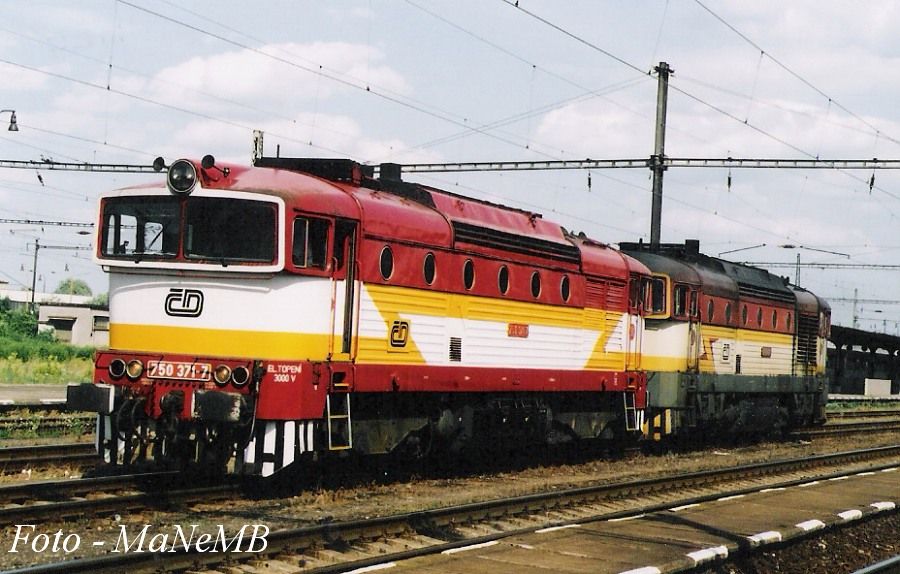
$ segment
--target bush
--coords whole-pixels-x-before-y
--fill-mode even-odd
[[[0,336],[0,357],[15,358],[26,360],[48,359],[53,360],[86,359],[92,358],[94,351],[94,347],[80,347],[57,342],[44,336],[24,339]]]
[[[37,318],[29,312],[20,310],[16,310],[0,309],[0,337],[23,337],[27,338],[34,337],[37,330]]]
[[[75,346],[59,342],[54,339],[52,332],[37,332],[37,321],[35,316],[29,312],[21,310],[13,310],[8,299],[1,299],[0,304],[0,383],[48,383],[90,380],[93,364],[94,348]]]

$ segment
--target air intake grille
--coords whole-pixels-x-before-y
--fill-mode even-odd
[[[817,361],[817,335],[819,326],[818,317],[814,315],[801,314],[799,318],[797,346],[797,359],[798,363],[812,366],[815,366]]]
[[[456,241],[533,256],[549,258],[554,260],[575,263],[580,262],[580,250],[572,244],[559,243],[532,237],[523,236],[461,222],[453,221],[453,227]]]
[[[450,340],[449,353],[449,357],[451,362],[461,362],[462,358],[462,339],[459,337],[451,337]]]

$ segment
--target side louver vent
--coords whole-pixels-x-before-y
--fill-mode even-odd
[[[461,362],[462,358],[462,339],[459,337],[450,337],[449,357],[451,362]]]

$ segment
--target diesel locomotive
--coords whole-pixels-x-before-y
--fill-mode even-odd
[[[93,382],[68,387],[69,408],[98,412],[97,448],[109,464],[188,464],[265,477],[293,465],[347,452],[415,457],[506,444],[524,448],[586,440],[623,444],[641,437],[648,394],[644,362],[646,293],[654,276],[639,258],[566,230],[536,214],[402,181],[398,164],[381,164],[377,179],[372,168],[346,160],[259,157],[253,166],[225,165],[206,155],[201,161],[179,159],[166,168],[166,180],[102,195],[99,203],[95,259],[109,275],[110,347],[96,354]]]
[[[825,300],[764,270],[701,254],[698,241],[689,240],[682,244],[663,244],[653,249],[642,243],[621,243],[618,247],[650,268],[652,274],[646,289],[645,322],[642,351],[642,368],[648,375],[648,397],[645,433],[648,439],[678,438],[759,436],[824,422],[828,388],[825,372],[826,345],[830,327],[830,308]]]

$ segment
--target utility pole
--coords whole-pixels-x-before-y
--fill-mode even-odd
[[[668,80],[669,74],[674,72],[665,61],[653,69],[658,73],[658,86],[655,143],[654,154],[651,158],[650,168],[653,174],[650,242],[652,251],[658,250],[660,242],[663,181],[663,175],[666,168],[664,164],[665,154],[665,138]]]
[[[32,314],[36,314],[35,300],[35,296],[37,272],[38,253],[40,248],[39,239],[35,239],[34,248],[34,254],[32,274],[31,300],[30,309]]]
[[[856,330],[858,327],[858,315],[857,311],[858,293],[858,288],[854,288],[853,306],[852,327]]]

